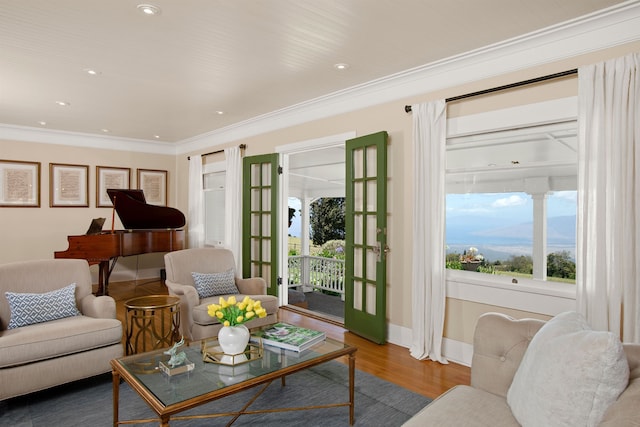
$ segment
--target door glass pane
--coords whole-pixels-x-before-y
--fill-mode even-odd
[[[366,182],[367,188],[366,192],[367,200],[367,211],[376,211],[377,195],[377,184],[375,180],[369,180]]]
[[[251,214],[251,235],[255,236],[260,234],[260,215],[255,214]]]
[[[366,177],[373,177],[377,176],[377,150],[375,146],[369,146],[366,151],[367,155],[366,164]]]
[[[363,171],[364,171],[363,166],[363,150],[361,149],[357,149],[353,151],[353,177],[357,179],[362,177],[364,176]]]
[[[377,254],[372,251],[373,250],[368,250],[367,252],[366,267],[367,270],[366,275],[366,279],[374,281],[376,280],[376,272]]]
[[[359,212],[363,211],[364,207],[364,202],[363,183],[361,182],[355,182],[354,185],[354,210],[355,212]]]
[[[265,237],[271,237],[271,230],[270,226],[271,216],[270,214],[266,214],[262,215],[262,226],[261,235]]]
[[[269,239],[263,239],[262,244],[262,261],[266,262],[270,262],[271,258],[271,254],[270,249],[271,240]]]
[[[355,248],[354,249],[354,276],[357,277],[361,277],[363,276],[361,259],[362,259],[363,253],[362,249],[358,247],[357,247]]]
[[[252,189],[251,192],[251,210],[255,210],[259,208],[260,204],[260,191],[257,189]]]
[[[270,198],[271,192],[270,188],[263,188],[261,193],[262,195],[261,205],[260,209],[264,211],[270,211],[270,207],[271,197]]]
[[[363,216],[361,215],[355,215],[354,220],[354,233],[353,240],[355,245],[361,245],[364,243],[363,240]],[[356,259],[358,259],[357,256]]]
[[[366,312],[372,315],[376,315],[376,285],[369,283],[366,286]]]
[[[270,186],[271,184],[271,165],[267,163],[263,164],[262,165],[262,182],[261,182],[263,186]]]
[[[377,238],[377,231],[376,227],[377,223],[377,219],[375,215],[367,215],[367,224],[366,231],[367,235],[366,239],[366,244],[371,245],[375,245]]]
[[[252,164],[251,167],[251,186],[255,186],[259,185],[260,181],[260,175],[261,165],[259,164]]]
[[[354,294],[353,307],[357,310],[362,310],[362,282],[354,280]]]

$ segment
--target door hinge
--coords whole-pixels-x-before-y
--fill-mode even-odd
[[[282,285],[283,282],[282,277],[278,276],[277,279],[277,283],[278,285]]]
[[[278,166],[277,171],[278,175],[282,175],[283,174],[283,170],[282,166]]]

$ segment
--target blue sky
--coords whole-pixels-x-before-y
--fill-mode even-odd
[[[495,219],[511,223],[520,223],[532,221],[532,212],[533,202],[530,196],[525,193],[468,193],[470,194],[451,195],[447,196],[447,205],[446,209],[448,217],[462,217],[475,216]],[[548,217],[565,216],[572,216],[576,214],[576,191],[559,191],[549,195],[547,199]]]

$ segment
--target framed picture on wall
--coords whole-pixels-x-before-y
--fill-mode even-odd
[[[96,166],[96,207],[113,207],[112,203],[107,193],[107,189],[130,189],[130,168]]]
[[[40,207],[40,162],[36,162],[5,160],[0,160],[0,207]]]
[[[137,169],[137,188],[143,190],[146,202],[150,204],[157,205],[166,206],[167,202],[167,170]]]
[[[50,207],[89,207],[88,194],[88,166],[84,165],[60,164],[55,164],[51,163],[49,170],[50,174],[49,179],[49,199]]]

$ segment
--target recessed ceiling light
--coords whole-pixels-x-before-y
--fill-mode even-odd
[[[104,133],[108,133],[110,132],[109,129],[104,128],[100,130]]]
[[[154,135],[155,140],[156,139],[160,139],[160,135]]]
[[[102,73],[94,69],[90,69],[88,68],[83,70],[88,74],[92,76],[96,76],[101,74]]]
[[[39,121],[38,124],[42,126],[46,126],[47,122],[43,121]]]
[[[216,114],[219,115],[224,115],[225,113],[224,111],[220,110],[216,111]]]
[[[158,15],[161,13],[161,9],[158,7],[154,5],[150,4],[139,4],[138,6],[137,4],[137,9],[144,14],[149,16]]]
[[[334,64],[334,68],[338,69],[339,70],[343,70],[349,68],[349,64],[343,63],[336,63],[338,64]]]
[[[65,101],[56,101],[56,104],[60,106],[70,106],[70,103]]]

